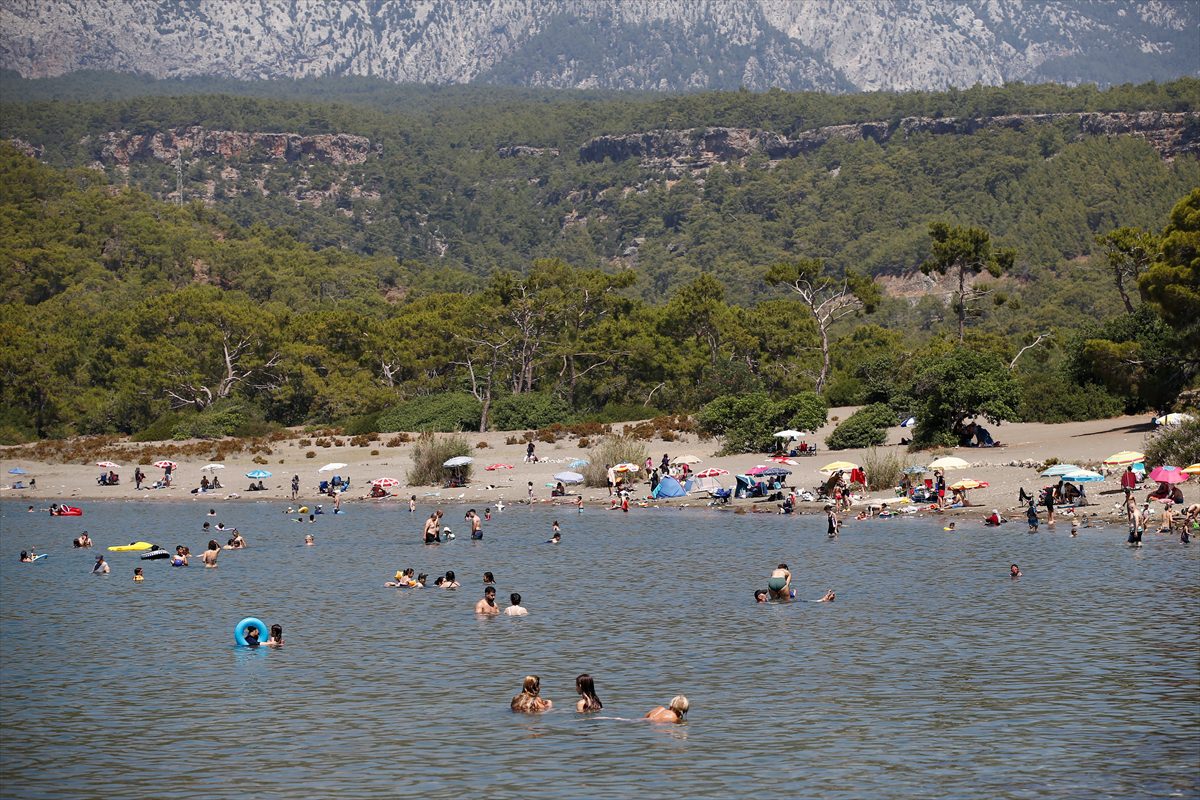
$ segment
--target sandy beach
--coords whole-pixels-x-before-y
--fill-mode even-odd
[[[515,436],[512,432],[466,433],[466,438],[476,446],[471,484],[461,489],[405,485],[413,443],[388,444],[390,434],[364,446],[352,446],[348,440],[326,447],[302,444],[314,434],[294,431],[289,439],[271,442],[270,453],[253,454],[246,449],[224,460],[224,470],[204,473],[199,469],[212,459],[200,456],[172,457],[178,464],[172,488],[135,490],[132,479],[135,461],[113,458],[113,453],[146,453],[146,443],[104,442],[104,451],[121,465],[119,486],[98,486],[96,458],[84,464],[21,460],[19,448],[4,448],[0,454],[5,483],[0,497],[27,501],[40,509],[53,502],[83,502],[96,499],[141,501],[186,500],[207,504],[244,500],[289,502],[291,476],[300,476],[302,501],[330,503],[316,492],[319,481],[334,474],[317,472],[324,463],[341,462],[348,466],[335,471],[351,480],[352,489],[343,495],[343,504],[402,502],[415,493],[420,502],[470,503],[480,505],[525,502],[532,481],[536,502],[574,502],[574,498],[550,498],[554,474],[567,469],[572,461],[590,456],[574,437],[537,445],[538,462],[525,463],[525,443],[505,444]],[[948,482],[969,478],[990,484],[969,494],[973,508],[958,511],[973,516],[981,509],[1015,510],[1020,487],[1032,490],[1048,483],[1029,465],[1051,459],[1094,467],[1114,451],[1142,449],[1145,435],[1154,428],[1147,417],[1126,417],[1062,424],[1015,423],[990,426],[1000,448],[953,448],[953,454],[971,463],[970,468],[948,473]],[[716,456],[720,441],[685,434],[670,442],[650,438],[646,443],[647,452],[657,463],[664,455],[692,454],[701,460],[693,469],[719,467],[736,474],[764,462],[765,455]],[[863,450],[827,451],[823,444],[838,422],[853,413],[854,408],[833,408],[828,423],[809,440],[820,447],[816,455],[795,459],[789,484],[801,489],[816,487],[823,477],[818,468],[834,460],[861,461]],[[1115,478],[1087,486],[1094,513],[1109,514],[1117,498],[1100,494],[1119,487]],[[910,453],[898,442],[908,431],[894,427],[882,449],[893,449],[912,464],[931,461],[929,453]],[[385,476],[401,481],[384,500],[364,500],[370,481]],[[246,492],[251,482],[244,473],[261,468],[273,474],[264,481],[265,492]],[[608,504],[607,489],[571,487],[589,503]],[[23,479],[36,478],[36,490],[11,488],[16,477],[7,473],[16,466],[28,471]],[[655,505],[704,506],[708,495],[695,494],[672,501],[653,501]],[[223,489],[193,494],[203,475],[219,475]],[[147,463],[141,465],[151,485],[163,472]],[[890,499],[886,490],[861,499],[858,503]],[[490,464],[511,464],[513,469],[485,470]],[[800,511],[820,510],[811,504]],[[642,482],[639,495],[649,490]]]

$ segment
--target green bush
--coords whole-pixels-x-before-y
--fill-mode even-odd
[[[704,435],[723,436],[722,454],[771,451],[778,443],[772,434],[779,429],[789,427],[805,430],[814,430],[824,424],[827,417],[827,409],[823,400],[813,392],[802,392],[777,401],[764,392],[754,392],[741,395],[723,395],[708,403],[697,416],[697,428]]]
[[[446,393],[432,396],[416,398],[398,404],[380,413],[377,423],[379,432],[420,431],[453,432],[467,430],[478,430],[482,412],[482,404],[471,395],[466,393]]]
[[[1023,375],[1020,380],[1020,394],[1019,415],[1022,420],[1028,422],[1056,423],[1108,418],[1121,415],[1125,409],[1123,400],[1113,395],[1102,386],[1092,383],[1077,385],[1058,375]]]
[[[1161,427],[1147,436],[1143,450],[1145,454],[1145,462],[1148,468],[1161,465],[1173,465],[1182,468],[1200,462],[1200,418],[1196,418],[1191,421],[1178,425]],[[1200,417],[1200,412],[1194,411],[1188,412],[1194,417]]]
[[[412,454],[413,465],[406,474],[407,484],[411,486],[425,485],[440,486],[448,476],[448,471],[443,465],[448,459],[458,456],[470,456],[472,451],[467,439],[460,435],[438,437],[432,432],[424,432],[417,440],[413,447]],[[472,466],[468,465],[463,469],[463,473],[469,481]]]
[[[343,421],[340,425],[346,435],[353,436],[379,432],[379,420],[383,412],[375,412],[351,417]]]
[[[901,453],[894,449],[881,451],[872,446],[864,455],[862,459],[862,466],[867,478],[868,484],[867,488],[872,491],[886,490],[896,486],[900,483],[904,470],[911,464]]]
[[[646,406],[636,403],[624,404],[608,403],[601,410],[594,412],[588,412],[576,415],[576,421],[582,423],[598,423],[605,424],[655,418],[667,413],[653,406]]]
[[[775,405],[775,423],[782,423],[779,427],[788,427],[803,431],[815,431],[826,423],[828,415],[828,404],[816,392],[801,392],[786,397]]]
[[[191,438],[212,439],[229,436],[248,437],[264,435],[279,427],[266,421],[261,410],[249,402],[237,400],[221,400],[195,414],[185,413],[178,417],[171,431],[171,438],[178,440]]]
[[[570,421],[571,411],[566,402],[553,394],[544,392],[500,396],[494,402],[490,411],[489,426],[490,430],[507,431],[544,428],[556,423],[564,424]]]
[[[832,450],[868,447],[885,443],[887,437],[886,430],[896,423],[894,413],[887,404],[877,403],[862,408],[840,423],[826,441],[826,446]]]
[[[626,462],[642,465],[649,454],[643,443],[634,438],[617,435],[605,436],[598,445],[590,450],[588,456],[589,463],[583,470],[585,485],[591,487],[607,487],[607,467]]]
[[[177,412],[168,412],[155,420],[145,428],[132,434],[130,438],[132,442],[142,442],[163,441],[171,439],[176,426],[181,422],[183,415]]]

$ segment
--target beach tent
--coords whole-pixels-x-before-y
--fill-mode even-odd
[[[661,479],[652,494],[653,498],[673,498],[685,496],[687,492],[677,479],[667,476]]]

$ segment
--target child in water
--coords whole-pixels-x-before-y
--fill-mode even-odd
[[[282,626],[278,624],[273,624],[270,628],[270,632],[268,640],[265,644],[269,647],[282,647],[284,643],[282,631]],[[257,629],[255,632],[257,637]]]
[[[137,567],[134,571],[134,576],[133,578],[134,582],[142,582],[144,579],[143,572],[143,568]]]

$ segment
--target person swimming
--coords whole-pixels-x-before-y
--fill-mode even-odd
[[[791,598],[790,588],[791,573],[786,563],[780,563],[777,568],[773,571],[768,581],[768,588],[771,598],[777,600],[787,600]]]
[[[690,706],[688,699],[683,694],[673,697],[667,707],[659,706],[647,713],[644,718],[654,722],[683,723]]]
[[[448,570],[445,574],[441,587],[447,589],[455,589],[460,587],[460,583],[456,579],[454,571]]]
[[[140,582],[144,581],[143,568],[141,567],[136,567],[134,570],[134,574],[133,578],[134,582]]]
[[[510,594],[510,606],[504,610],[503,614],[510,616],[523,616],[528,615],[528,611],[521,604],[521,595],[515,592]]]
[[[489,585],[484,588],[484,596],[476,604],[474,608],[475,613],[478,614],[491,616],[500,614],[500,610],[495,601],[496,591],[494,586]]]
[[[306,534],[304,541],[305,546],[315,546],[315,541],[314,536],[311,534]]]
[[[281,624],[273,624],[270,628],[269,638],[265,644],[269,647],[280,647],[284,646],[283,631]]]
[[[1021,577],[1022,573],[1019,568],[1017,564],[1013,563],[1010,567],[1010,577],[1015,578]]]
[[[494,584],[495,580],[492,572],[486,571],[483,575],[483,582],[485,585]]]
[[[540,697],[540,676],[530,675],[524,678],[522,691],[511,699],[510,706],[512,711],[520,713],[539,713],[552,709],[552,701]]]
[[[576,704],[576,711],[582,713],[588,713],[602,710],[603,706],[596,692],[593,679],[589,674],[585,673],[579,675],[576,680],[576,689],[580,697]]]
[[[768,591],[763,589],[759,589],[754,592],[754,596],[756,603],[767,603],[769,598]]]
[[[257,648],[260,644],[259,640],[260,634],[258,628],[252,624],[251,626],[247,627],[243,635],[246,641],[246,647]]]
[[[218,558],[221,552],[221,548],[216,540],[210,540],[208,544],[208,548],[202,555],[202,561],[206,568],[216,568]]]

